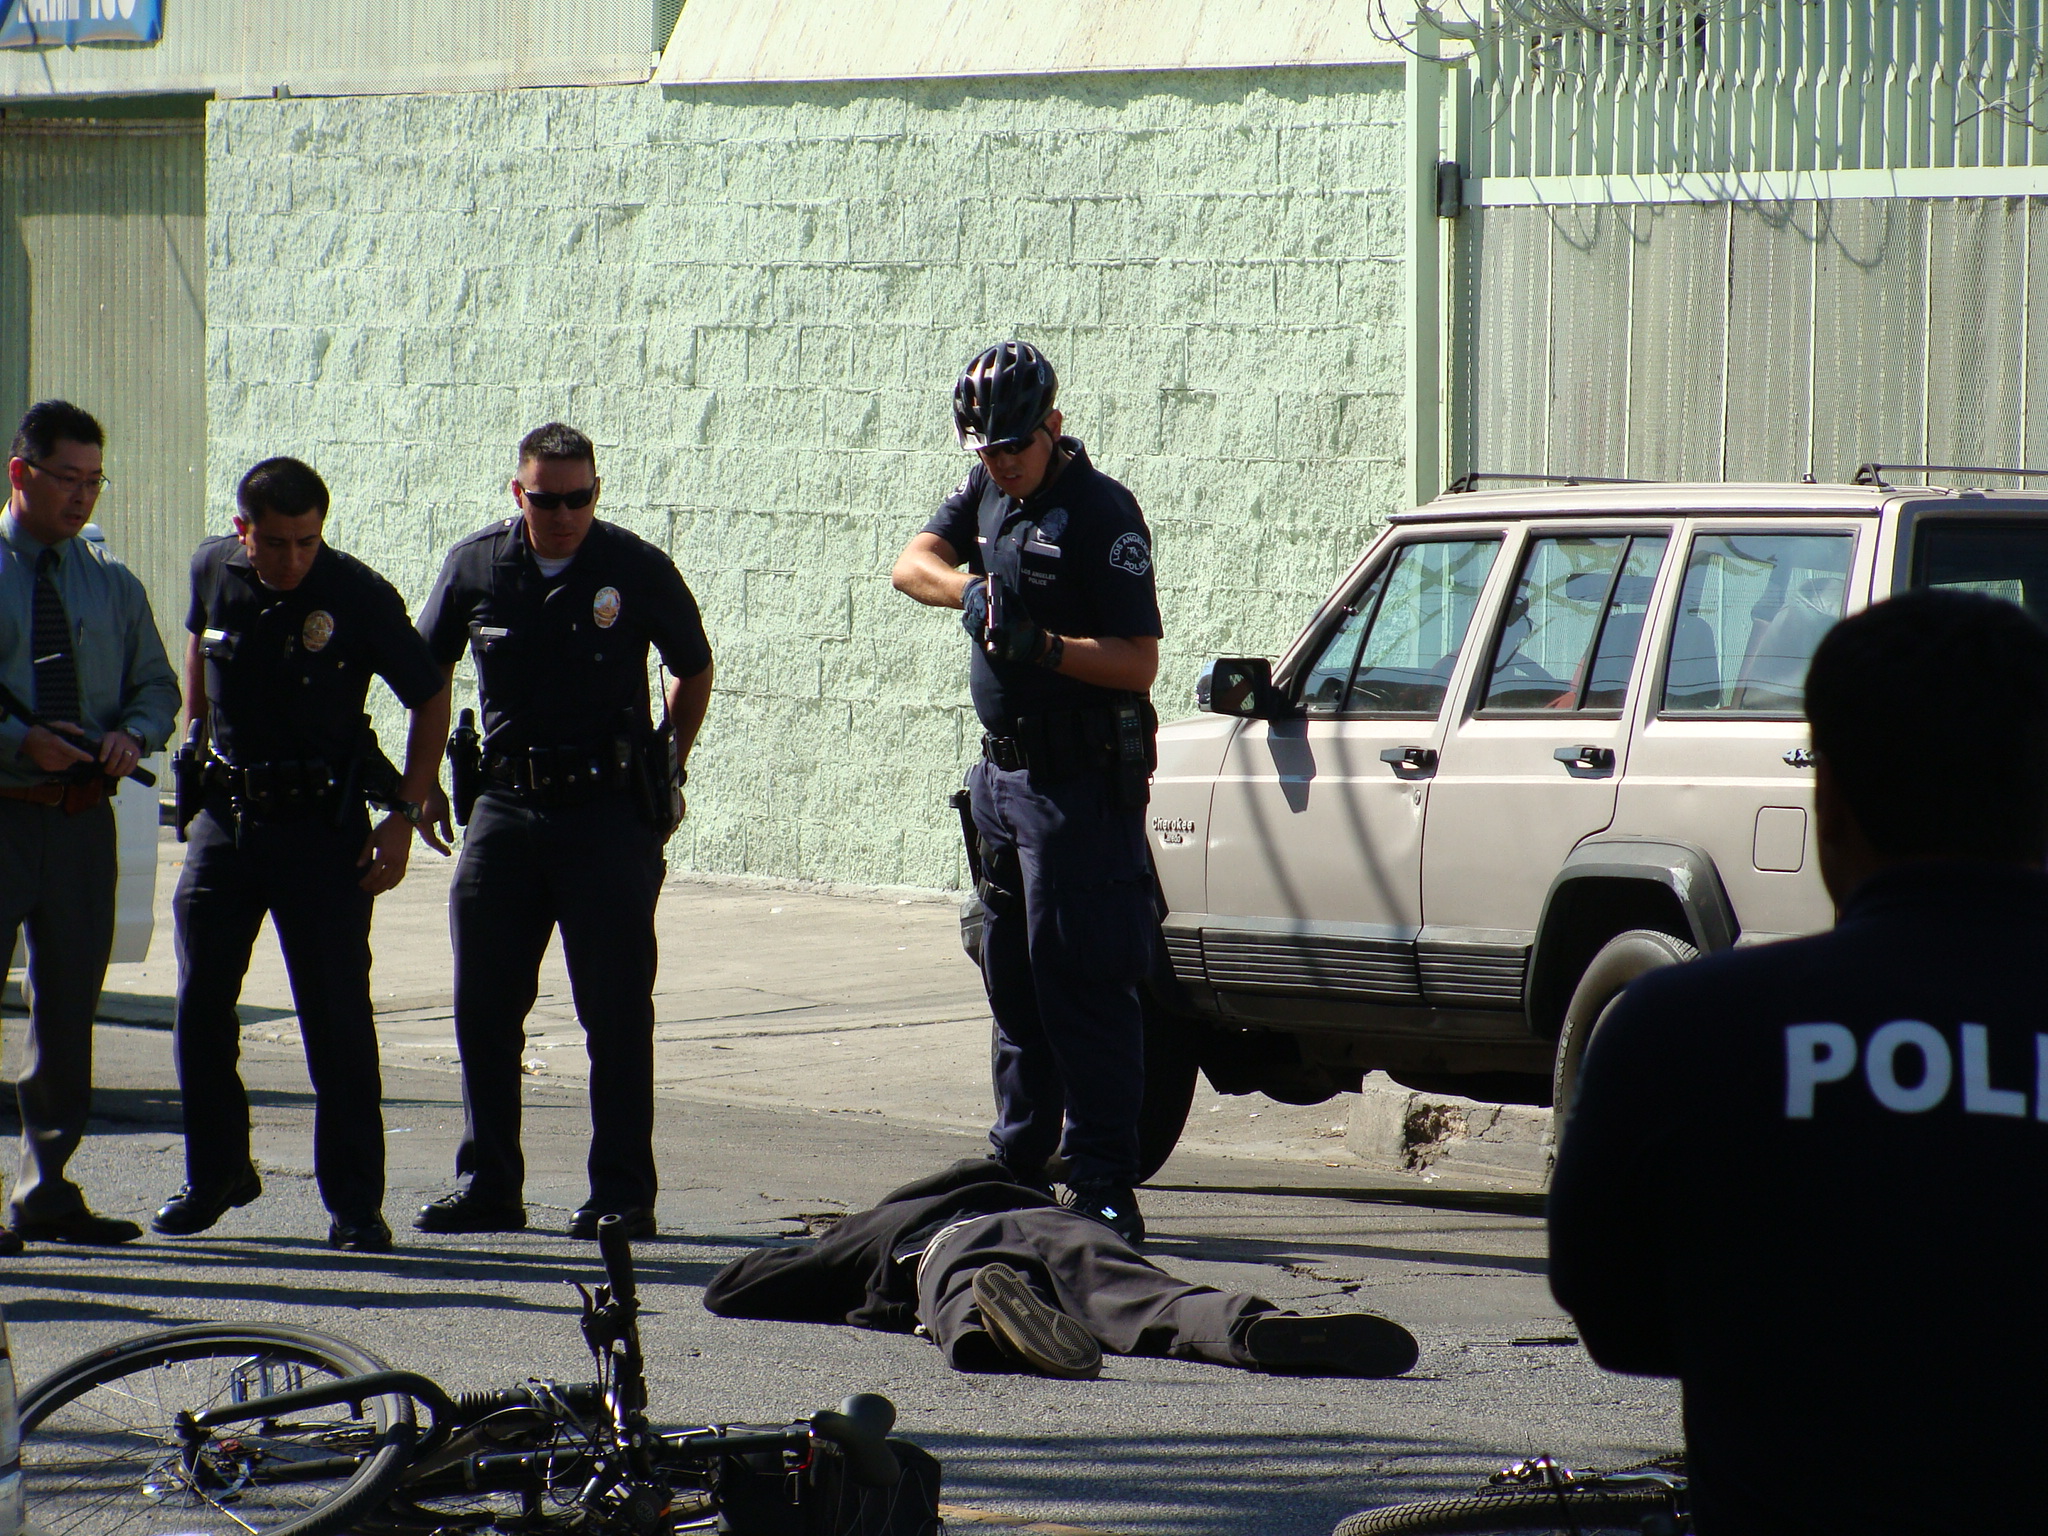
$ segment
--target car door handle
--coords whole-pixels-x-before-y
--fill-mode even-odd
[[[1379,754],[1380,760],[1392,766],[1398,771],[1405,770],[1417,772],[1433,771],[1437,766],[1439,755],[1436,749],[1418,746],[1385,748]]]
[[[1615,763],[1615,751],[1611,748],[1594,745],[1582,745],[1573,747],[1561,747],[1554,750],[1553,758],[1571,768],[1593,771],[1611,771]]]
[[[1813,751],[1807,747],[1799,747],[1786,751],[1782,756],[1782,760],[1789,766],[1795,768],[1809,768],[1813,766]]]

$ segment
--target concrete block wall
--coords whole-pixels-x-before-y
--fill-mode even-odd
[[[209,529],[225,527],[235,479],[257,457],[290,451],[319,466],[336,493],[330,537],[383,569],[417,606],[452,541],[511,509],[505,486],[517,437],[550,417],[574,422],[599,443],[603,513],[669,548],[701,601],[718,659],[718,695],[691,773],[691,817],[670,850],[679,867],[880,884],[951,887],[965,878],[947,795],[977,749],[963,638],[951,616],[915,606],[887,585],[893,556],[968,467],[950,434],[949,390],[961,364],[987,342],[1016,334],[1044,346],[1060,369],[1069,427],[1139,498],[1153,526],[1167,637],[1157,700],[1167,719],[1188,712],[1198,665],[1217,653],[1277,653],[1400,495],[1404,411],[1399,69],[1371,68],[702,89],[617,88],[218,104],[207,118]]]

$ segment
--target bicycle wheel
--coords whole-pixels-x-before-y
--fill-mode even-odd
[[[1657,1487],[1616,1489],[1504,1489],[1480,1491],[1468,1495],[1372,1509],[1348,1517],[1336,1526],[1332,1536],[1448,1536],[1452,1533],[1521,1532],[1553,1531],[1579,1533],[1627,1532],[1635,1536],[1645,1517],[1672,1509],[1671,1494]]]
[[[339,1531],[379,1504],[406,1468],[414,1431],[413,1403],[401,1394],[368,1399],[358,1415],[348,1404],[302,1411],[289,1419],[229,1425],[197,1436],[179,1433],[178,1416],[384,1369],[382,1362],[339,1338],[296,1328],[208,1324],[151,1333],[72,1362],[30,1388],[19,1402],[23,1467],[29,1523],[43,1536],[313,1536]]]

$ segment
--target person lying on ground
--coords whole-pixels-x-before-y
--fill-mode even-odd
[[[1149,1262],[1104,1223],[1060,1205],[1044,1190],[1009,1182],[1015,1175],[993,1159],[968,1159],[886,1195],[876,1208],[849,1215],[815,1243],[756,1250],[723,1269],[704,1292],[705,1308],[726,1317],[838,1323],[883,1331],[920,1332],[939,1346],[954,1369],[969,1372],[1031,1371],[1077,1379],[1098,1373],[1103,1352],[1195,1360],[1275,1373],[1366,1377],[1399,1376],[1417,1361],[1418,1343],[1402,1325],[1368,1312],[1300,1316],[1262,1298],[1179,1281]]]

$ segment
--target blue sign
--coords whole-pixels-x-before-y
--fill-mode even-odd
[[[0,0],[5,19],[0,22],[0,48],[67,46],[105,42],[156,43],[162,38],[162,0]]]

